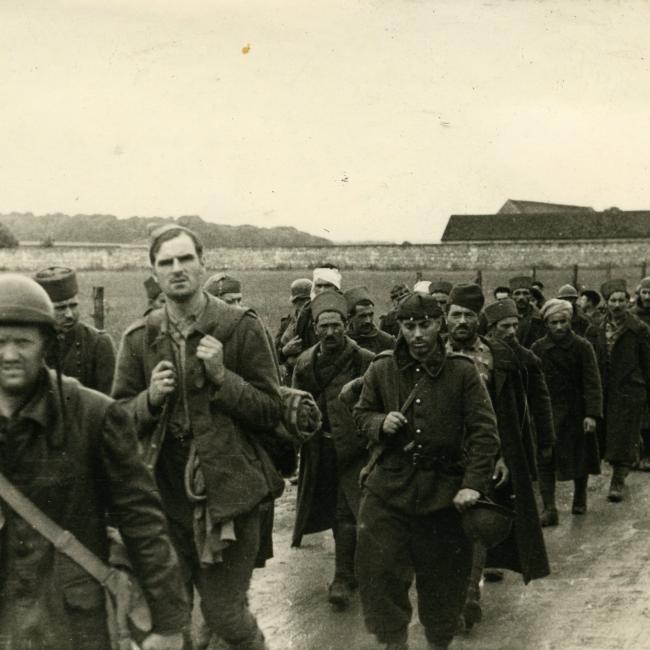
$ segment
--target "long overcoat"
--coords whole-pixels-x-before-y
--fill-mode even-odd
[[[311,393],[320,406],[325,421],[329,424],[328,431],[322,431],[301,447],[297,507],[292,546],[299,546],[303,535],[330,529],[334,526],[337,492],[340,485],[355,516],[358,509],[361,492],[358,482],[360,472],[367,460],[367,451],[364,439],[361,435],[348,407],[339,397],[342,387],[350,381],[363,375],[375,356],[346,337],[346,348],[341,356],[340,370],[324,388],[318,380],[316,370],[316,361],[319,344],[302,353],[297,361],[293,377],[293,386]]]
[[[530,304],[526,314],[520,317],[517,332],[517,339],[524,348],[530,348],[534,342],[546,334],[546,326],[544,321],[540,314],[539,310],[534,305]]]
[[[536,477],[536,443],[531,421],[537,414],[538,428],[543,432],[545,443],[553,433],[549,399],[536,381],[531,382],[526,365],[510,346],[499,340],[489,338],[484,340],[492,352],[494,366],[489,391],[496,414],[502,454],[510,473],[509,485],[493,493],[493,498],[504,505],[514,507],[516,516],[511,535],[502,543],[488,552],[487,566],[509,569],[521,573],[526,584],[531,580],[544,577],[550,573],[550,569],[533,489],[532,482]],[[537,401],[535,409],[531,409],[531,401]],[[532,354],[525,349],[526,357]]]
[[[603,414],[602,399],[602,387],[595,353],[591,344],[585,339],[572,332],[563,339],[556,342],[548,335],[533,344],[532,350],[541,360],[551,398],[555,431],[557,438],[555,449],[556,471],[558,480],[573,480],[587,475],[600,473],[600,460],[597,435],[593,433],[584,433],[583,424],[585,416],[600,420]]]
[[[603,322],[598,329],[590,330],[590,341],[596,350],[603,387],[604,397],[604,430],[601,439],[602,446],[601,453],[608,462],[615,464],[633,464],[638,458],[640,437],[639,432],[644,409],[650,401],[650,328],[631,313],[627,313],[620,333],[610,353],[608,353],[605,333],[607,320]]]

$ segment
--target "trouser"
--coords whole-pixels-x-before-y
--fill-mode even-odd
[[[357,535],[357,521],[344,491],[339,483],[337,498],[335,526],[333,530],[335,543],[335,570],[334,581],[346,582],[350,588],[354,588],[356,584],[355,567],[355,555]]]
[[[367,628],[382,644],[405,640],[412,613],[409,590],[415,572],[419,616],[429,643],[449,643],[453,637],[464,604],[472,561],[472,543],[462,530],[460,514],[451,507],[428,515],[414,516],[393,508],[371,493],[366,492],[362,500],[359,515],[356,561],[363,615]]]
[[[467,600],[471,600],[480,601],[480,583],[487,559],[487,548],[481,543],[477,541],[473,545],[472,564],[468,587]]]
[[[234,518],[236,541],[222,552],[222,562],[205,567],[200,565],[194,543],[193,536],[189,531],[171,525],[171,536],[179,558],[179,562],[188,593],[192,595],[195,585],[201,599],[201,610],[206,623],[213,633],[237,650],[263,650],[265,646],[262,634],[258,627],[256,619],[249,610],[247,594],[259,546],[259,508]],[[191,640],[186,637],[185,650],[191,650]]]
[[[551,509],[556,507],[555,497],[556,489],[556,478],[555,474],[556,470],[555,464],[554,451],[550,458],[543,458],[540,453],[538,457],[538,478],[540,494],[542,498],[544,509]]]

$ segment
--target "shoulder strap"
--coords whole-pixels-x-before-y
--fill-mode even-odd
[[[413,402],[416,397],[418,391],[419,385],[418,381],[413,387],[409,394],[405,400],[399,411],[404,415]]]

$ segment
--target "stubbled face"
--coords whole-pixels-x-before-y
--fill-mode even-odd
[[[69,299],[53,303],[56,323],[56,328],[63,332],[66,332],[73,328],[79,319],[79,309],[78,296],[75,296]]]
[[[317,337],[320,342],[321,348],[324,352],[336,352],[342,349],[345,344],[345,323],[343,317],[337,312],[323,312],[318,317],[315,327]]]
[[[528,288],[522,288],[513,290],[511,297],[515,301],[518,311],[521,313],[525,312],[530,304],[531,294]]]
[[[477,313],[469,309],[456,305],[452,304],[449,308],[447,316],[447,326],[450,337],[459,344],[474,342],[478,332],[479,318]]]
[[[21,395],[30,391],[36,383],[39,373],[43,367],[46,344],[45,338],[39,327],[24,325],[0,325],[0,391],[10,395]]]
[[[418,320],[406,320],[400,322],[400,330],[412,357],[419,360],[425,359],[430,353],[434,351],[442,324],[442,316],[435,318],[429,318]]]
[[[618,291],[611,294],[607,300],[607,304],[609,311],[613,318],[617,319],[625,315],[629,305],[627,295],[622,291]]]
[[[566,314],[560,313],[549,317],[546,321],[547,327],[550,337],[554,340],[561,340],[568,335],[571,330],[571,324],[570,317]]]
[[[323,280],[318,279],[313,283],[312,290],[312,294],[314,297],[325,291],[333,290],[337,290],[335,286],[331,283],[327,282]]]
[[[356,305],[354,313],[350,318],[350,327],[353,332],[362,335],[369,335],[375,330],[374,321],[374,306],[370,304],[367,305]]]
[[[649,309],[650,307],[650,288],[643,287],[639,291],[639,298],[641,303],[644,308]]]
[[[183,233],[170,240],[163,242],[155,258],[152,272],[167,299],[180,303],[187,302],[200,290],[202,277],[204,272],[204,260],[198,256],[193,240],[187,234]]]
[[[517,316],[505,318],[492,325],[492,335],[496,338],[511,343],[516,341],[516,337],[519,320]]]

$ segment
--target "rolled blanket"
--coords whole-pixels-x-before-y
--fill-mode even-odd
[[[280,391],[283,406],[282,415],[282,425],[291,438],[300,445],[310,439],[320,428],[322,424],[322,414],[311,393],[293,388],[281,386]]]

